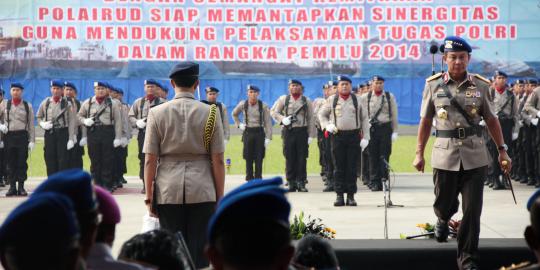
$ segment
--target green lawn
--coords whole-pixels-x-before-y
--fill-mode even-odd
[[[411,165],[415,156],[416,136],[400,136],[398,140],[393,145],[392,154],[390,160],[391,165],[396,173],[405,172],[415,172],[415,169]],[[285,166],[285,162],[282,153],[282,142],[280,136],[274,136],[267,150],[266,157],[263,164],[263,173],[268,174],[284,174]],[[225,158],[231,158],[231,167],[229,171],[230,174],[245,174],[245,163],[242,157],[242,146],[240,135],[232,136],[226,148]],[[46,176],[46,171],[43,154],[43,141],[37,141],[34,150],[30,155],[29,160],[29,177]],[[137,142],[135,137],[131,142],[129,146],[128,163],[127,161],[128,171],[127,175],[133,176],[138,175],[139,163],[137,156]],[[307,169],[308,174],[316,174],[320,172],[320,167],[318,164],[318,149],[315,140],[310,146],[310,150]],[[425,170],[427,172],[431,171],[430,163],[432,138],[429,140],[425,156],[427,163]],[[90,163],[87,155],[84,156],[84,166],[86,170],[89,170]]]

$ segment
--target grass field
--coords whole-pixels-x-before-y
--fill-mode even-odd
[[[401,136],[393,145],[390,161],[391,165],[396,173],[407,172],[415,172],[412,164],[415,154],[416,140],[416,136]],[[285,166],[284,156],[282,154],[282,142],[280,136],[274,136],[267,150],[266,157],[263,164],[263,173],[268,174],[284,174]],[[232,137],[226,148],[225,157],[231,159],[231,166],[228,174],[245,174],[245,163],[242,157],[242,148],[241,137],[238,135]],[[34,149],[29,158],[29,177],[38,177],[46,175],[46,171],[43,153],[43,141],[37,141]],[[135,137],[129,145],[128,162],[127,160],[128,171],[127,175],[133,176],[138,175],[139,163],[137,156],[137,143]],[[316,174],[320,172],[320,167],[318,163],[319,154],[315,140],[310,146],[309,158],[307,164],[307,168],[308,174]],[[428,144],[425,158],[427,163],[426,172],[432,171],[429,165],[431,156],[431,147],[432,141],[431,138]],[[84,158],[84,166],[85,170],[89,170],[90,164],[87,154]]]

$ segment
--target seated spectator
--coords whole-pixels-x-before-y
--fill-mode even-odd
[[[292,261],[293,266],[298,270],[308,269],[329,270],[335,270],[339,269],[339,264],[335,252],[327,240],[315,235],[306,235],[297,244],[295,254]]]
[[[540,197],[540,188],[532,195],[527,204],[527,207],[530,213],[531,225],[527,226],[524,233],[525,239],[527,243],[530,248],[534,253],[538,261],[540,261]],[[540,266],[537,262],[537,264],[530,265],[525,268],[521,268],[519,269],[536,270],[540,270]]]
[[[65,196],[53,193],[42,193],[38,195],[34,195],[14,209],[8,216],[0,228],[0,258],[3,268],[7,270],[76,270],[79,257],[79,231],[73,205],[70,199]]]
[[[94,242],[98,223],[97,203],[95,199],[94,189],[92,183],[90,175],[82,170],[78,169],[72,169],[59,172],[52,175],[36,188],[32,196],[45,192],[52,192],[62,194],[68,197],[72,201],[80,229],[80,244],[81,256],[85,261]]]
[[[136,235],[124,243],[118,256],[119,260],[133,262],[148,267],[154,267],[160,270],[195,270],[190,265],[192,264],[186,247],[181,245],[178,237],[167,231],[163,230],[156,230]]]
[[[230,269],[257,269],[261,270],[270,269],[283,270],[289,268],[289,264],[294,252],[294,248],[291,243],[289,224],[290,205],[285,196],[285,190],[279,186],[283,183],[281,177],[268,180],[253,180],[246,183],[226,194],[220,202],[216,211],[209,222],[208,235],[209,242],[206,249],[206,253],[215,270]]]
[[[120,223],[121,218],[119,206],[118,205],[110,192],[98,186],[95,186],[96,197],[99,205],[98,210],[102,217],[101,221],[98,226],[95,242],[90,251],[87,261],[87,267],[91,270],[105,270],[109,269],[126,270],[131,270],[144,269],[143,267],[136,264],[115,260],[111,254],[111,250],[115,237],[116,224]]]

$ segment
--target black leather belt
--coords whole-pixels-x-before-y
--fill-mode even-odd
[[[482,135],[482,128],[480,127],[467,127],[465,128],[459,128],[452,130],[436,130],[435,135],[437,136],[435,137],[446,138],[454,138],[463,139],[467,137],[477,135],[475,136],[481,137]]]
[[[341,135],[345,136],[343,135],[356,135],[360,134],[360,129],[356,129],[354,130],[338,130],[338,131],[335,135],[339,136]]]

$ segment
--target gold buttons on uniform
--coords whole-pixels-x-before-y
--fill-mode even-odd
[[[459,127],[460,125],[459,121],[458,123],[457,121],[456,126]]]

